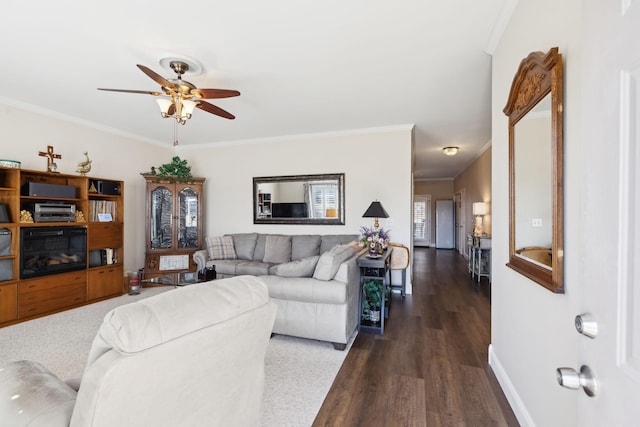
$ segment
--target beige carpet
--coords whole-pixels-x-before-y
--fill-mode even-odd
[[[272,338],[268,347],[265,363],[266,377],[262,427],[303,427],[311,425],[351,345],[353,338],[345,351],[336,351],[330,343],[277,335]],[[127,295],[0,329],[0,365],[7,361],[27,359],[40,362],[60,378],[65,379],[81,377],[92,341],[106,313],[116,306],[171,290],[171,287],[143,288],[141,295],[134,296]]]

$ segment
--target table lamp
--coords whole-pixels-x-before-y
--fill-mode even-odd
[[[388,218],[389,215],[378,200],[371,203],[371,204],[362,216],[366,218],[374,218],[374,227],[379,229],[379,223],[378,218]]]

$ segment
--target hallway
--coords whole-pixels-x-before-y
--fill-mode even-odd
[[[490,339],[490,286],[485,278],[478,284],[469,277],[465,258],[453,250],[438,250],[431,248],[416,248],[414,252],[413,294],[403,299],[394,294],[388,322],[383,336],[362,333],[358,335],[313,425],[316,426],[518,426],[517,422],[487,362]]]

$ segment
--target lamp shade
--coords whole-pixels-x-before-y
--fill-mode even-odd
[[[472,205],[473,215],[485,215],[487,211],[485,202],[474,202]]]
[[[172,101],[165,98],[157,98],[156,100],[158,104],[163,115],[168,115],[168,113],[169,109],[173,103],[172,102]]]
[[[365,212],[362,217],[369,218],[386,218],[390,217],[379,201],[375,201],[371,203],[371,204]]]
[[[183,100],[182,103],[182,114],[188,118],[190,118],[196,106],[196,102],[189,100]]]

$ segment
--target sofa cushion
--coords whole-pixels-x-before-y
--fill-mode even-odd
[[[286,263],[278,264],[270,267],[268,274],[283,277],[312,277],[316,267],[316,265],[320,257],[319,255],[315,255]]]
[[[206,267],[214,266],[217,273],[231,275],[236,275],[236,266],[247,261],[241,260],[236,259],[234,260],[210,260],[206,262]]]
[[[255,261],[263,261],[264,256],[265,252],[265,246],[267,234],[263,234],[259,233],[257,238],[256,245],[254,250],[253,259]]]
[[[293,261],[312,256],[320,255],[320,245],[321,239],[320,235],[292,235],[291,238],[292,251],[291,256],[291,260]]]
[[[256,276],[265,275],[269,274],[269,268],[273,266],[273,264],[264,262],[254,261],[243,261],[237,264],[236,263],[235,275],[249,275]]]
[[[221,259],[235,259],[237,258],[232,238],[229,234],[224,236],[212,236],[206,238],[206,242],[208,254],[210,259],[216,260]]]
[[[313,278],[326,281],[333,279],[341,264],[356,253],[356,244],[352,243],[346,243],[346,244],[334,246],[331,250],[325,252],[320,256],[313,275]]]
[[[321,235],[320,255],[327,251],[331,249],[337,245],[348,243],[356,240],[359,237],[356,235]]]
[[[265,243],[265,252],[263,260],[264,262],[273,263],[285,263],[291,261],[291,236],[267,235]]]
[[[249,260],[253,260],[253,256],[257,240],[258,234],[256,233],[239,233],[237,234],[231,234],[233,241],[236,254],[238,259]]]
[[[260,278],[266,283],[269,291],[269,297],[281,300],[303,302],[318,304],[345,304],[347,300],[347,283],[332,280],[328,281],[322,281],[311,278],[288,278],[285,280],[277,276],[261,276]]]
[[[198,330],[221,323],[268,303],[267,289],[263,281],[257,277],[247,276],[229,278],[187,286],[117,307],[106,315],[89,355],[88,365],[92,364],[103,354],[112,348],[123,353],[133,353],[140,352]]]

